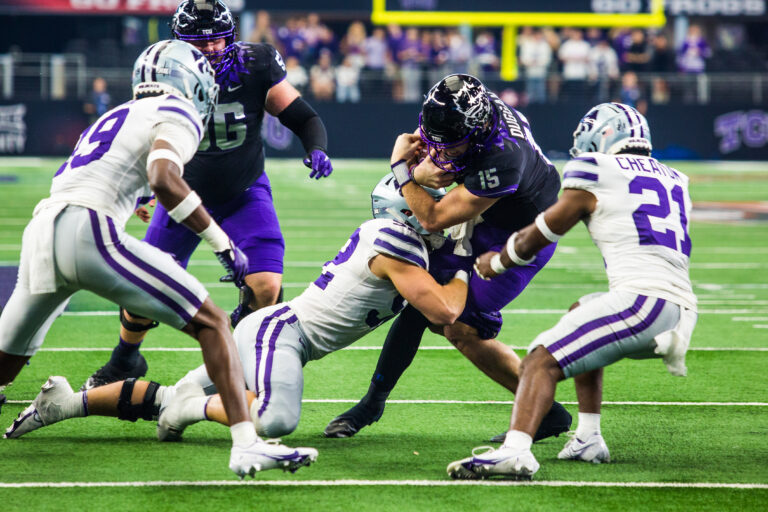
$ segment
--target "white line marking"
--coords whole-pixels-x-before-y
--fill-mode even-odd
[[[752,328],[761,329],[768,329],[768,325],[760,324],[756,324],[752,326],[754,327]]]
[[[89,482],[0,482],[0,488],[110,488],[133,487],[228,487],[245,486],[268,487],[349,487],[372,486],[443,487],[474,486],[495,487],[613,487],[625,488],[738,489],[750,490],[759,489],[768,489],[768,484],[762,483],[679,482],[612,482],[590,481],[525,481],[503,480],[363,480],[341,479],[341,480],[221,480],[195,481],[135,481]]]
[[[743,322],[764,321],[768,321],[768,317],[763,316],[761,317],[734,317],[733,316],[732,321],[739,322]]]
[[[630,406],[675,406],[686,407],[691,406],[728,407],[768,407],[768,402],[670,402],[638,401],[604,401],[601,405]],[[451,400],[409,399],[394,399],[387,400],[387,404],[426,405],[500,405],[509,406],[513,405],[515,401],[499,400]],[[302,399],[302,403],[347,404],[357,404],[360,399]],[[7,404],[31,404],[33,400],[7,400]],[[577,401],[562,401],[561,404],[568,405],[578,405]]]
[[[50,347],[38,349],[38,352],[105,352],[112,351],[114,347]],[[691,347],[687,351],[719,351],[728,352],[732,351],[739,352],[768,352],[768,347]],[[141,352],[198,352],[201,350],[197,347],[142,347]],[[352,345],[341,349],[347,351],[377,351],[381,350],[382,346],[356,346]],[[452,346],[442,345],[440,346],[420,346],[418,350],[457,350]],[[519,346],[509,345],[514,350],[527,350],[528,346]]]

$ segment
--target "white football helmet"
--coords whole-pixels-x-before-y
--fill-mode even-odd
[[[434,234],[426,230],[419,222],[400,192],[397,182],[392,174],[388,173],[379,182],[371,193],[373,218],[390,218],[404,223],[412,228],[420,234],[426,236]],[[423,188],[438,202],[446,193],[444,188],[439,189]]]
[[[141,53],[134,64],[132,83],[134,98],[138,98],[146,95],[173,94],[190,100],[199,112],[205,125],[215,109],[219,91],[219,85],[215,83],[215,74],[207,58],[191,44],[178,40],[164,40],[150,46]]]
[[[649,155],[652,148],[650,131],[648,123],[645,117],[632,107],[621,103],[603,103],[592,108],[580,121],[574,135],[574,145],[570,151],[571,156],[575,157],[585,152],[597,152],[609,154],[615,154],[629,150],[647,151]]]

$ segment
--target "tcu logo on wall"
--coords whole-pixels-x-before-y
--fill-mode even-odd
[[[714,130],[715,136],[720,138],[719,148],[720,154],[728,154],[740,149],[743,145],[749,148],[759,148],[765,146],[768,142],[768,113],[760,110],[753,110],[749,111],[735,111],[716,117],[714,123]]]

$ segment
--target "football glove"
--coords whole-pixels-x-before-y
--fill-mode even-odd
[[[319,149],[315,149],[305,156],[303,161],[304,165],[312,170],[309,176],[311,178],[320,179],[324,177],[327,177],[332,173],[333,169],[330,159],[325,152]]]
[[[236,327],[239,322],[254,311],[250,306],[250,304],[254,296],[253,292],[249,286],[245,285],[240,287],[239,292],[239,299],[238,304],[230,316],[232,328]]]
[[[226,282],[233,282],[236,286],[241,287],[245,284],[244,279],[248,272],[248,257],[230,240],[228,249],[214,253],[221,264],[227,272],[227,275],[222,277],[219,281]]]

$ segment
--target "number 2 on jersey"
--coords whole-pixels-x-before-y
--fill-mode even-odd
[[[691,241],[688,231],[688,221],[685,210],[684,195],[683,188],[679,185],[675,185],[670,192],[657,178],[645,176],[638,176],[629,183],[629,193],[634,194],[641,194],[645,191],[654,192],[658,198],[658,204],[648,203],[641,204],[633,213],[633,218],[638,232],[640,245],[659,245],[682,252],[685,256],[690,256],[691,250]],[[663,231],[657,231],[653,229],[650,218],[666,219],[671,214],[670,198],[678,205],[680,214],[679,219],[684,239],[679,240],[677,232],[671,229]]]

